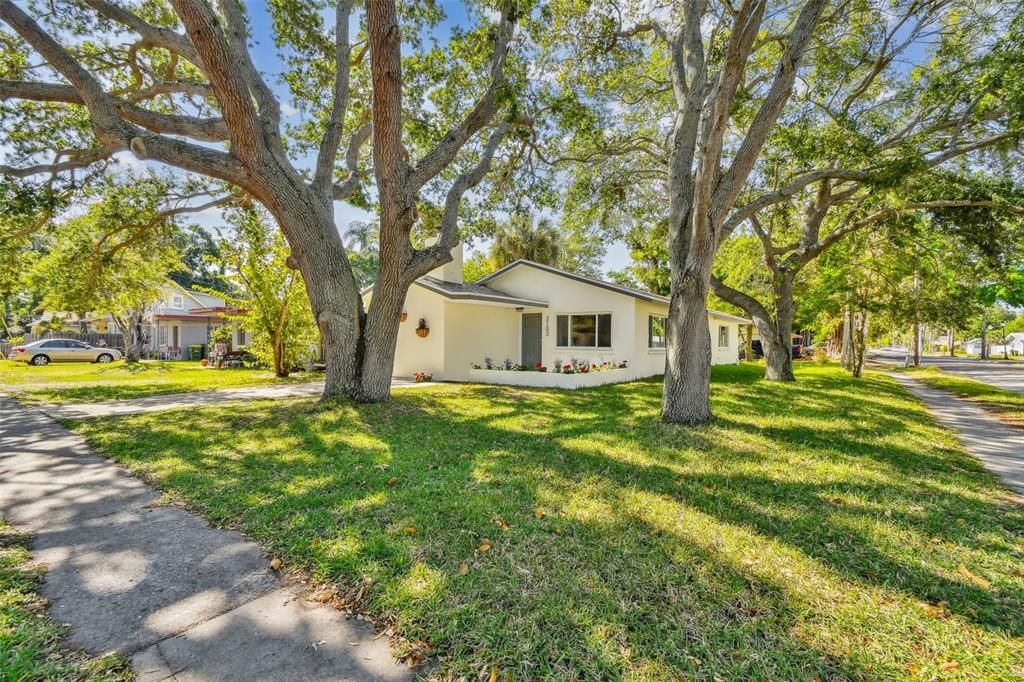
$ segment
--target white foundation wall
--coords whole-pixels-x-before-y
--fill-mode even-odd
[[[483,365],[485,356],[500,364],[507,358],[519,364],[521,353],[521,313],[510,307],[447,301],[445,305],[445,340],[444,379],[452,381],[469,381],[472,364]]]
[[[635,298],[527,266],[512,269],[487,284],[508,295],[547,302],[549,308],[533,311],[542,313],[542,363],[552,371],[556,359],[566,363],[575,358],[599,364],[607,361],[620,362],[625,359],[631,367],[636,357],[634,329]],[[612,314],[612,348],[590,349],[570,347],[566,348],[556,346],[557,314]],[[521,362],[521,355],[511,358],[516,362]]]
[[[434,378],[439,380],[448,379],[445,375],[445,304],[443,298],[414,284],[407,293],[404,309],[407,314],[407,320],[399,325],[393,375],[398,377],[409,378],[417,371],[432,374]],[[420,318],[425,319],[430,331],[426,338],[419,337],[415,331]],[[370,294],[364,298],[369,302]]]

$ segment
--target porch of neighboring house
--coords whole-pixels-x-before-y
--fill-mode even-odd
[[[219,315],[198,316],[194,315],[156,315],[150,328],[148,347],[152,356],[157,359],[171,361],[208,358],[212,351],[211,335],[214,330],[228,323]],[[229,351],[245,348],[251,340],[243,330],[233,325]],[[190,347],[198,347],[195,352],[190,351]]]

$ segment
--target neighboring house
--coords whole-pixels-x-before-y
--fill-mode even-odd
[[[172,280],[168,280],[153,303],[149,305],[143,320],[146,352],[151,356],[171,360],[188,359],[188,345],[203,345],[207,354],[210,346],[210,333],[215,329],[231,322],[225,317],[229,310],[224,299],[183,287]],[[87,314],[83,316],[74,313],[45,311],[30,326],[35,334],[51,328],[56,317],[62,328],[50,331],[69,334],[86,333],[121,333],[110,315]],[[231,348],[245,347],[250,340],[244,331],[235,326],[232,335]]]
[[[669,298],[593,279],[529,261],[519,260],[474,283],[462,282],[462,246],[453,249],[453,261],[418,279],[408,292],[405,305],[407,319],[400,325],[393,374],[403,378],[421,372],[442,380],[571,387],[631,380],[665,372],[665,322]],[[748,319],[709,310],[708,321],[713,364],[737,363],[740,340],[739,326],[751,323]],[[572,362],[627,364],[625,369],[572,377],[554,376],[555,364]],[[513,364],[531,368],[540,363],[548,372],[507,372],[483,369],[489,359],[492,365]],[[424,338],[415,332],[421,318],[430,330]],[[372,296],[372,286],[363,291],[367,302]]]
[[[989,336],[988,341],[989,346],[988,351],[989,357],[995,357],[1004,355],[1004,353],[1010,355],[1024,355],[1024,332],[1017,332],[1007,335],[1005,344],[995,339],[1000,338],[996,335]],[[964,343],[964,348],[967,354],[972,355],[981,355],[981,338],[973,338]]]
[[[199,344],[209,349],[211,331],[230,322],[224,317],[229,310],[223,298],[187,289],[169,279],[147,317],[148,339],[147,348],[159,357],[170,359],[184,359],[188,357],[188,346]],[[233,331],[232,347],[236,348],[247,345],[248,340],[244,331],[236,327]]]
[[[1008,335],[1006,340],[1007,350],[1010,355],[1024,355],[1024,332],[1015,332]]]

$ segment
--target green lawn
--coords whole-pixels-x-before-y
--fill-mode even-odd
[[[945,372],[936,367],[925,367],[906,370],[916,379],[932,387],[948,391],[981,404],[1003,415],[1009,421],[1024,425],[1024,395],[1016,392],[992,386],[986,383]]]
[[[261,369],[216,369],[203,367],[197,362],[144,361],[132,364],[117,362],[109,364],[73,363],[54,363],[44,367],[37,367],[0,359],[0,392],[7,392],[29,402],[65,403],[135,398],[163,394],[286,382],[294,382],[322,378],[322,374],[298,373],[286,379],[278,379],[269,371]]]
[[[403,653],[425,646],[440,657],[439,675],[525,680],[832,679],[1019,679],[1024,673],[1024,509],[893,381],[873,371],[857,383],[833,367],[803,366],[794,385],[764,383],[758,366],[715,367],[713,397],[718,422],[707,428],[683,429],[659,423],[660,383],[654,380],[571,392],[451,385],[398,393],[388,405],[314,407],[312,401],[256,402],[245,410],[207,409],[87,421],[74,425],[95,445],[218,524],[237,526],[285,560],[285,566],[340,585],[342,596],[362,595],[363,607],[404,637]]]
[[[34,682],[45,680],[128,680],[132,677],[124,660],[114,655],[96,659],[61,645],[63,628],[45,616],[43,600],[35,592],[42,579],[42,570],[28,563],[29,556],[24,536],[16,533],[0,519],[0,681]]]

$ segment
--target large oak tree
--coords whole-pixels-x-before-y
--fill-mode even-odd
[[[514,121],[514,99],[506,73],[518,9],[507,2],[491,21],[478,9],[479,27],[457,31],[448,47],[423,48],[421,32],[437,22],[441,12],[431,4],[414,4],[403,9],[408,31],[403,35],[395,0],[337,1],[330,25],[321,25],[329,9],[315,4],[270,2],[275,42],[285,56],[284,78],[297,105],[309,114],[301,126],[284,123],[280,93],[252,59],[252,25],[238,0],[169,0],[169,4],[91,0],[25,7],[10,0],[0,0],[0,19],[14,34],[1,34],[8,51],[0,64],[4,127],[17,153],[0,171],[14,177],[61,176],[105,162],[122,151],[214,181],[260,202],[274,216],[291,249],[289,264],[302,272],[328,361],[325,396],[343,394],[360,401],[387,399],[399,318],[408,286],[418,277],[452,258],[462,197],[483,179]],[[335,200],[373,207],[378,212],[380,261],[373,299],[365,309],[334,218]],[[426,228],[438,236],[433,245],[417,249],[411,235],[425,214],[437,218]],[[403,37],[413,56],[403,60]],[[371,160],[363,148],[372,143]]]

